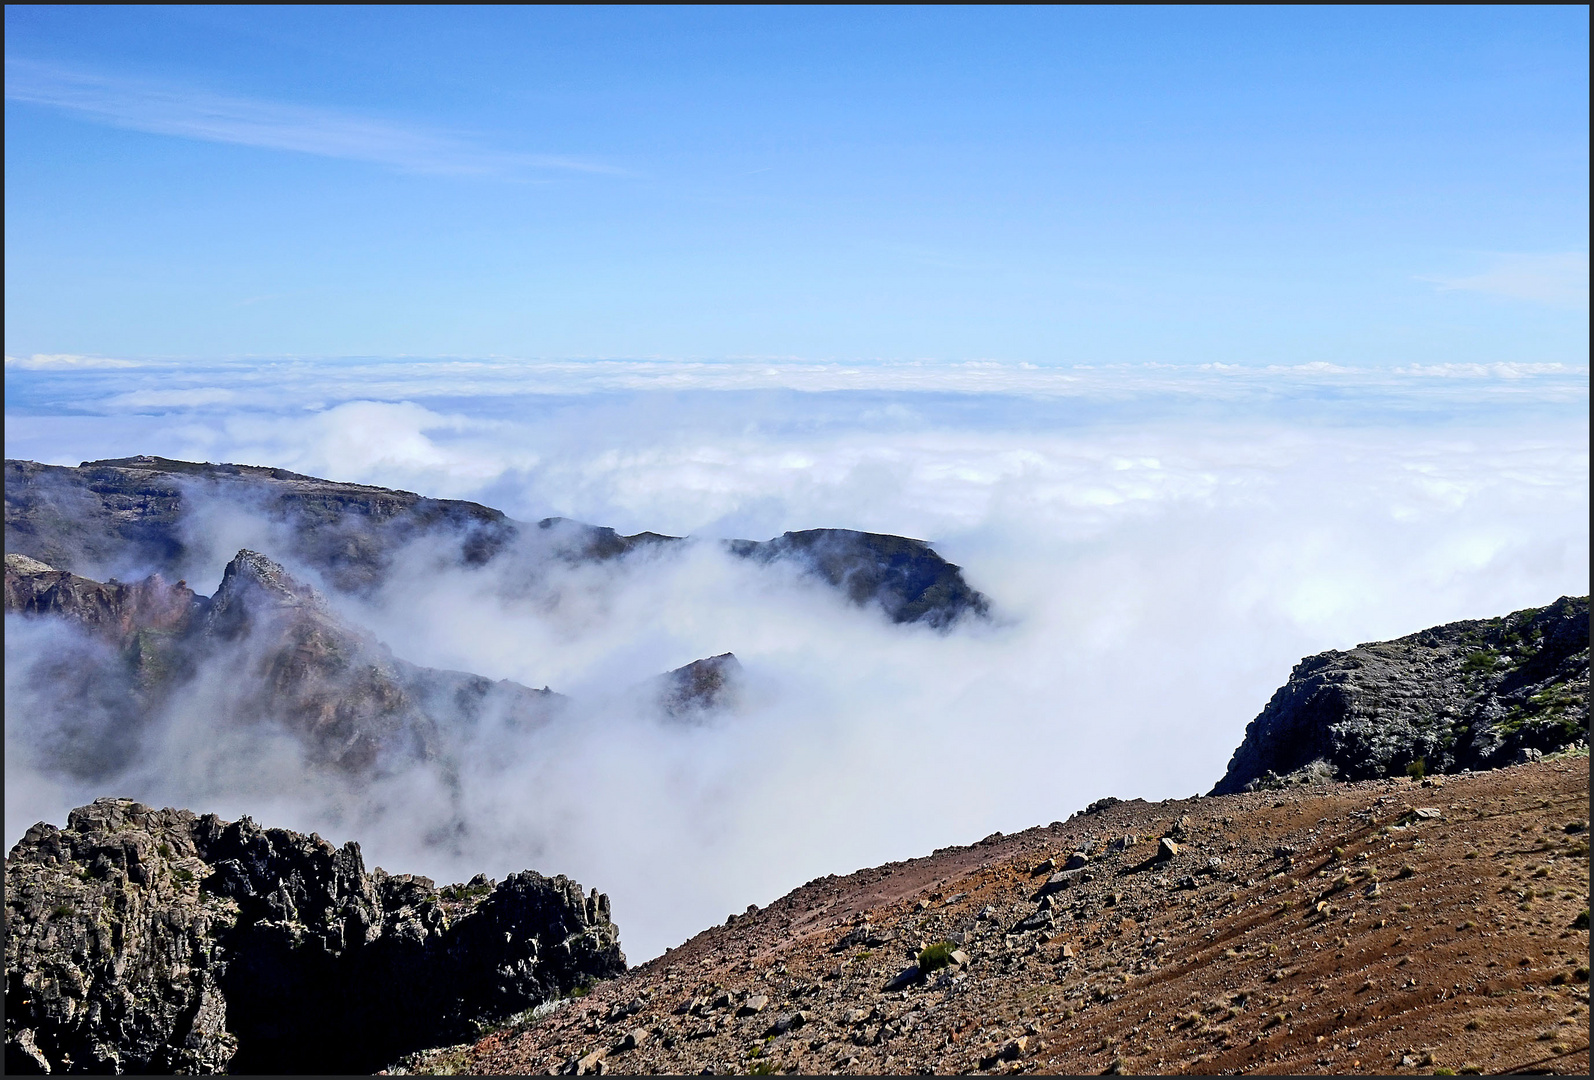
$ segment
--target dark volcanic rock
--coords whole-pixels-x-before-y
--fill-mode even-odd
[[[607,560],[622,557],[642,548],[666,546],[682,542],[683,538],[648,532],[626,536],[609,527],[594,526],[564,518],[553,517],[540,520],[537,526],[553,544],[555,552],[565,561],[575,563]]]
[[[320,838],[171,809],[156,811],[126,799],[103,799],[72,812],[66,830],[40,823],[11,851],[6,864],[6,1071],[355,1073],[372,1071],[407,1052],[465,1038],[480,1024],[494,1022],[626,968],[606,898],[563,877],[521,872],[494,886],[483,878],[439,890],[426,878],[365,871],[357,843],[335,848]]]
[[[1449,623],[1389,642],[1365,644],[1347,652],[1330,651],[1303,660],[1248,729],[1214,795],[1283,783],[1338,779],[1366,779],[1402,773],[1418,759],[1429,774],[1509,765],[1524,749],[1548,752],[1588,740],[1589,636],[1588,597],[1562,598],[1547,607],[1521,610],[1503,618]]]
[[[313,570],[331,590],[367,594],[387,581],[399,551],[416,540],[431,539],[452,563],[469,566],[504,565],[511,580],[535,579],[545,559],[570,564],[600,562],[683,543],[680,538],[645,532],[625,537],[612,529],[554,517],[530,526],[513,521],[497,510],[471,502],[427,498],[414,493],[320,479],[273,468],[186,462],[142,456],[91,462],[72,468],[13,460],[6,461],[5,549],[87,577],[163,575],[174,579],[199,562],[191,540],[208,529],[196,516],[202,506],[225,505],[267,524],[274,533],[269,551],[299,571]],[[984,616],[990,602],[965,582],[958,567],[946,562],[921,540],[848,530],[818,529],[788,533],[769,541],[732,540],[727,546],[736,554],[761,562],[794,560],[862,606],[876,603],[896,622],[948,627],[966,615]]]
[[[742,667],[733,653],[723,654],[698,660],[660,676],[658,683],[658,699],[661,708],[673,719],[689,720],[707,713],[731,707],[735,704]]]
[[[429,534],[444,537],[455,546],[458,559],[467,564],[484,564],[515,538],[517,527],[499,511],[470,502],[432,499],[408,492],[324,480],[277,469],[239,465],[190,463],[148,456],[83,463],[78,469],[12,460],[6,462],[5,550],[25,554],[56,567],[88,575],[160,572],[171,578],[182,572],[188,551],[184,522],[200,498],[220,498],[257,513],[281,529],[287,549],[283,554],[319,571],[335,589],[360,593],[380,584],[398,547]]]
[[[819,529],[788,533],[767,542],[736,540],[728,544],[736,555],[763,562],[793,560],[804,564],[813,574],[845,592],[854,603],[861,606],[876,602],[895,623],[924,622],[936,628],[948,627],[965,615],[987,616],[990,601],[964,581],[958,566],[948,563],[923,541],[890,535],[839,529]]]

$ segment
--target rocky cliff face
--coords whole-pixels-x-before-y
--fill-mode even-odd
[[[1588,598],[1561,598],[1547,607],[1522,610],[1502,618],[1451,623],[1388,642],[1365,644],[1347,652],[1330,651],[1303,660],[1250,726],[1213,794],[1226,794],[1280,783],[1373,778],[1403,773],[1418,760],[1429,774],[1491,767],[1588,741],[1589,633]]]
[[[14,460],[6,461],[5,549],[88,577],[159,574],[176,579],[193,560],[192,537],[204,531],[195,516],[201,506],[224,505],[266,524],[275,536],[271,552],[295,567],[316,572],[334,591],[366,594],[387,580],[399,551],[413,542],[428,538],[459,565],[476,566],[503,559],[514,576],[534,576],[544,563],[583,564],[616,559],[644,549],[664,550],[685,540],[650,532],[624,536],[612,529],[551,517],[532,525],[512,521],[500,511],[471,502],[427,498],[414,493],[329,481],[272,468],[192,463],[142,456],[91,462],[71,468]],[[728,550],[759,562],[796,562],[861,606],[878,605],[893,621],[946,628],[965,615],[985,615],[990,604],[923,541],[848,530],[821,529],[789,533],[769,541],[731,540]]]
[[[214,597],[198,597],[181,582],[169,586],[157,575],[131,585],[95,582],[13,553],[5,559],[6,612],[68,620],[111,648],[100,653],[73,657],[39,676],[56,698],[97,697],[116,717],[98,737],[71,739],[70,753],[84,754],[88,743],[126,741],[180,690],[201,675],[207,679],[227,724],[278,724],[303,743],[309,762],[359,774],[379,770],[387,763],[436,759],[447,754],[448,744],[490,715],[509,727],[533,727],[549,718],[562,699],[554,693],[465,673],[425,668],[399,660],[371,636],[339,619],[318,593],[257,552],[242,551],[230,562]],[[103,746],[84,768],[99,767],[120,756],[114,746]]]
[[[6,863],[6,1071],[368,1073],[408,1051],[458,1040],[474,1030],[626,969],[606,897],[562,877],[523,872],[496,884],[481,877],[439,890],[426,878],[366,871],[357,843],[336,848],[320,838],[173,809],[156,811],[126,799],[103,799],[72,812],[65,830],[40,823],[11,851]]]
[[[989,611],[989,600],[966,583],[959,567],[944,560],[925,542],[902,537],[840,529],[819,529],[788,533],[767,542],[730,541],[733,553],[759,562],[796,561],[806,566],[813,575],[845,593],[858,606],[877,604],[896,623],[923,623],[944,629],[965,616],[985,617]]]

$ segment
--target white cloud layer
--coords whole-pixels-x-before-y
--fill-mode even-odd
[[[771,393],[630,391],[542,398],[459,395],[394,401],[285,396],[276,409],[209,408],[170,416],[29,417],[8,429],[8,455],[68,458],[140,453],[246,462],[490,503],[525,521],[556,513],[630,530],[766,538],[787,529],[837,525],[928,538],[996,603],[997,621],[944,634],[893,626],[797,579],[728,559],[707,543],[670,558],[568,573],[557,606],[532,601],[503,571],[440,570],[422,549],[379,597],[342,608],[412,661],[555,687],[579,703],[569,718],[531,739],[483,741],[467,763],[459,801],[414,774],[362,792],[331,790],[303,776],[285,748],[218,745],[203,715],[173,726],[121,790],[152,801],[232,813],[363,842],[371,861],[451,880],[531,866],[610,891],[632,959],[648,957],[752,902],[763,904],[806,880],[1060,818],[1101,795],[1182,797],[1214,783],[1247,724],[1301,656],[1588,591],[1588,433],[1575,373],[1476,371],[1381,376],[1343,416],[1305,422],[1265,393],[1228,401],[1224,373],[1204,374],[1211,392],[1116,412],[1164,374],[1059,373],[1089,385],[1086,409],[944,387],[1048,377],[1002,367],[931,372],[942,392]],[[664,728],[618,691],[654,673],[730,649],[751,679],[743,712],[703,728]],[[27,768],[29,748],[7,723],[7,837],[102,791]],[[1527,413],[1488,407],[1438,418],[1402,412],[1403,379],[1448,392],[1528,392]],[[211,541],[189,581],[210,590],[236,546],[274,543],[267,527],[219,512],[201,530]],[[470,829],[444,844],[423,841],[447,812],[462,810]],[[1242,373],[1241,386],[1348,377],[1315,369],[1303,376]],[[15,666],[28,662],[8,633],[8,717]],[[652,380],[648,364],[609,370]],[[821,381],[855,377],[817,364]]]

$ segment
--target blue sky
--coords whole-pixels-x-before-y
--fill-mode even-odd
[[[111,357],[388,356],[1003,361],[1014,363],[1474,364],[1587,362],[1587,9],[1581,8],[874,10],[127,9],[8,7],[6,14],[6,353]]]

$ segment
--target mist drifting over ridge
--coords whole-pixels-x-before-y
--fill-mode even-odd
[[[560,572],[555,605],[519,589],[496,568],[449,567],[421,542],[375,594],[328,600],[406,660],[558,689],[575,703],[569,714],[528,740],[484,739],[464,760],[457,797],[418,771],[343,790],[303,778],[287,749],[214,743],[215,718],[195,709],[172,718],[112,793],[29,767],[11,671],[32,662],[28,635],[8,620],[7,837],[102,793],[241,815],[363,843],[368,859],[453,880],[532,867],[598,884],[611,894],[632,960],[646,958],[749,903],[763,903],[805,880],[1063,817],[1100,795],[1181,796],[1210,787],[1249,720],[1301,655],[1587,592],[1587,370],[1409,372],[1132,370],[1026,374],[1018,365],[918,367],[907,384],[889,373],[819,372],[806,390],[789,368],[760,385],[725,387],[683,368],[598,392],[573,370],[521,390],[498,368],[493,386],[392,368],[387,386],[306,365],[266,390],[232,371],[8,366],[7,456],[61,462],[138,453],[248,463],[483,502],[524,521],[557,514],[631,531],[763,539],[789,529],[838,526],[927,538],[994,602],[994,620],[943,632],[892,623],[788,574],[760,572],[708,543]],[[622,691],[654,673],[733,650],[749,679],[741,711],[699,727],[662,726]],[[192,587],[209,593],[240,546],[271,552],[271,527],[243,507],[216,503],[195,519]],[[449,838],[426,837],[446,806],[469,825]]]

